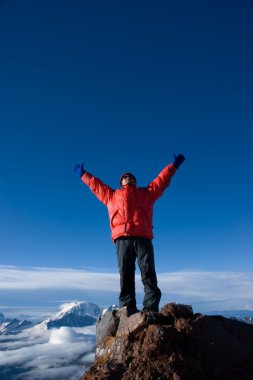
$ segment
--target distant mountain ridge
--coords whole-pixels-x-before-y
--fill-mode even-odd
[[[107,308],[100,307],[93,303],[85,301],[76,301],[74,302],[62,304],[59,311],[51,317],[35,324],[28,320],[20,320],[16,318],[6,318],[3,313],[0,313],[0,335],[15,334],[34,326],[40,326],[46,329],[59,328],[64,326],[67,327],[83,327],[93,325],[95,324],[97,319],[106,311],[110,311],[117,308],[114,304]],[[236,319],[253,325],[253,310],[229,310],[227,311],[216,311],[205,313],[207,315],[221,315],[228,318]]]
[[[205,315],[220,315],[224,317],[232,319],[236,319],[240,321],[247,322],[245,323],[253,324],[253,310],[225,310],[223,311],[213,311],[205,313]]]
[[[29,321],[25,320],[23,320],[21,321],[15,318],[13,319],[7,318],[6,319],[2,313],[0,315],[0,335],[15,334],[16,334],[20,332],[25,329],[29,328],[33,326],[33,323]]]
[[[40,327],[48,329],[64,327],[83,327],[93,325],[95,324],[97,319],[102,313],[103,309],[93,303],[85,301],[76,301],[71,303],[67,303],[60,306],[60,311],[51,317],[39,323],[34,324],[30,321],[24,320],[21,321],[15,318],[11,319],[9,318],[5,318],[4,314],[0,312],[0,334],[4,335],[11,334],[16,334],[20,332],[25,329],[33,327]]]

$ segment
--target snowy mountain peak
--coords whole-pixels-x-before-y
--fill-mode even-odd
[[[63,304],[60,307],[60,311],[57,313],[53,319],[58,319],[70,314],[77,316],[81,316],[88,315],[93,317],[96,318],[101,314],[101,309],[96,305],[92,303],[85,301],[74,301],[74,302]]]
[[[95,324],[96,320],[101,314],[101,308],[95,304],[85,301],[74,301],[76,302],[67,303],[60,306],[60,311],[51,318],[46,321],[47,327],[49,329],[54,327],[58,328],[62,326],[75,327],[82,327]]]
[[[118,306],[113,304],[113,305],[110,306],[106,308],[103,308],[102,312],[102,316],[105,312],[110,311],[108,312],[115,310],[115,311],[119,310],[119,307]]]

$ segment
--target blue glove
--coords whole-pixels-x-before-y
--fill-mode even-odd
[[[184,158],[183,154],[178,154],[180,155],[174,155],[174,163],[173,161],[174,166],[178,169],[178,168],[185,160],[185,156]]]
[[[79,165],[81,164],[76,164],[73,169],[77,176],[79,176],[81,178],[86,171],[84,169],[83,164]]]

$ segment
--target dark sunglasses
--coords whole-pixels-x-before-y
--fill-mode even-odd
[[[123,179],[130,178],[134,179],[134,177],[130,175],[125,175],[121,178]]]

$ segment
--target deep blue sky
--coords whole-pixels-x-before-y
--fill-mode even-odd
[[[118,187],[118,180],[123,171],[134,171],[140,186],[146,186],[173,158],[173,154],[182,152],[187,159],[173,179],[170,187],[156,203],[154,216],[156,264],[158,272],[197,269],[205,271],[252,271],[253,181],[253,45],[253,2],[249,0],[209,0],[151,1],[59,1],[8,0],[0,2],[1,136],[1,265],[79,268],[95,268],[117,271],[115,249],[110,237],[107,210],[75,176],[72,169],[76,162],[84,162],[86,169],[114,188]]]

